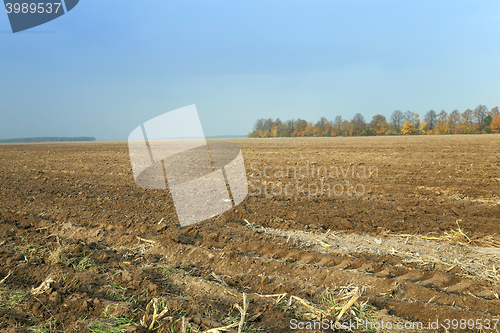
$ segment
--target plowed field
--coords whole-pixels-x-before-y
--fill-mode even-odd
[[[0,332],[122,332],[200,332],[234,324],[228,331],[237,332],[245,296],[249,299],[242,332],[332,331],[330,326],[340,316],[338,331],[394,331],[500,331],[500,162],[500,135],[257,139],[229,140],[241,146],[249,180],[249,196],[235,208],[209,220],[181,228],[168,190],[143,190],[134,183],[126,142],[27,144],[0,145]],[[165,309],[161,317],[152,318],[155,306],[158,314]],[[340,323],[357,323],[343,328]]]

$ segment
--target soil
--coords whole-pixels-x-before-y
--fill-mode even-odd
[[[141,322],[146,313],[146,327],[151,321],[152,307],[146,307],[155,298],[160,309],[168,308],[167,315],[153,325],[153,331],[180,332],[200,332],[239,321],[237,305],[243,306],[243,293],[250,299],[245,332],[333,331],[329,329],[292,330],[291,321],[334,320],[343,306],[356,294],[362,294],[343,315],[342,321],[368,318],[372,321],[423,322],[424,328],[431,321],[439,320],[439,330],[445,332],[446,320],[491,321],[491,329],[500,317],[500,135],[454,135],[448,136],[247,139],[229,140],[241,146],[249,180],[249,195],[240,205],[214,218],[181,228],[168,190],[144,190],[134,183],[126,142],[0,144],[0,332],[93,332],[114,327],[129,332],[148,332]],[[319,316],[316,310],[328,308],[332,313]],[[474,331],[480,328],[475,324],[462,329]],[[335,298],[337,308],[326,300]],[[500,322],[492,331],[500,331]]]

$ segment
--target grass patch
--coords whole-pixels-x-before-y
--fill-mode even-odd
[[[36,333],[54,333],[61,332],[63,331],[57,329],[57,325],[61,323],[57,321],[56,320],[51,318],[46,321],[41,325],[37,327],[33,327],[29,328],[30,331]]]
[[[163,267],[161,275],[163,279],[164,285],[167,287],[175,287],[175,286],[183,284],[183,282],[178,279],[174,278],[171,277],[175,276],[180,277],[190,276],[190,272],[185,271],[184,269],[175,267],[171,265],[167,265]]]
[[[109,288],[110,288],[106,293],[107,295],[112,297],[117,301],[130,302],[136,304],[137,304],[136,293],[130,296],[125,295],[127,288],[125,288],[120,285],[110,285]]]
[[[84,271],[92,268],[96,266],[96,265],[90,257],[90,255],[86,255],[88,256],[84,256],[78,263],[78,264],[73,263],[73,268],[78,271]]]
[[[130,326],[137,325],[133,320],[126,318],[106,318],[96,321],[91,321],[89,324],[89,328],[92,333],[119,333],[123,332],[125,328]]]
[[[29,294],[29,292],[14,292],[0,289],[0,311],[3,311],[11,309],[19,306],[25,299]]]

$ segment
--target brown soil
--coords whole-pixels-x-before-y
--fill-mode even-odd
[[[334,296],[340,305],[326,319],[333,319],[356,290],[363,293],[342,319],[370,316],[372,321],[424,322],[451,319],[493,320],[500,318],[500,246],[498,235],[500,222],[500,135],[495,135],[269,139],[232,140],[243,150],[249,182],[253,181],[249,196],[236,208],[210,220],[180,228],[169,191],[141,189],[134,184],[126,142],[0,145],[0,320],[0,332],[22,332],[31,329],[41,332],[91,332],[100,327],[123,326],[125,331],[148,332],[140,323],[148,303],[154,298],[169,311],[157,331],[182,332],[182,317],[189,332],[200,332],[239,320],[235,303],[242,305],[243,292],[250,300],[245,332],[290,332],[290,320],[318,320],[322,317],[298,301],[289,306],[289,299],[292,295],[305,300],[316,308],[325,309],[325,297]],[[313,192],[323,179],[323,183],[344,185],[344,194]],[[288,166],[308,167],[309,174],[286,175]],[[331,172],[338,166],[339,178],[316,174],[323,166]],[[50,277],[53,281],[37,293],[32,291]],[[287,184],[290,195],[279,194]],[[286,297],[260,297],[285,293]],[[284,175],[277,173],[280,165],[286,170]],[[356,187],[361,195],[352,194]],[[306,190],[297,192],[297,186]]]

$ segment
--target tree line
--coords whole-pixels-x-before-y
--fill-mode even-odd
[[[319,121],[314,124],[303,119],[295,119],[282,121],[278,118],[274,120],[270,118],[257,120],[251,132],[246,136],[253,138],[281,137],[336,136],[369,136],[392,135],[425,135],[462,134],[493,133],[500,133],[500,114],[498,105],[490,110],[484,105],[480,105],[473,110],[468,109],[461,113],[457,109],[448,114],[444,109],[438,113],[433,110],[428,111],[422,120],[419,114],[409,111],[403,112],[399,110],[394,111],[388,121],[383,114],[376,114],[369,123],[365,120],[362,114],[356,113],[351,120],[344,119],[340,116],[336,116],[332,122],[325,117],[321,117]]]

